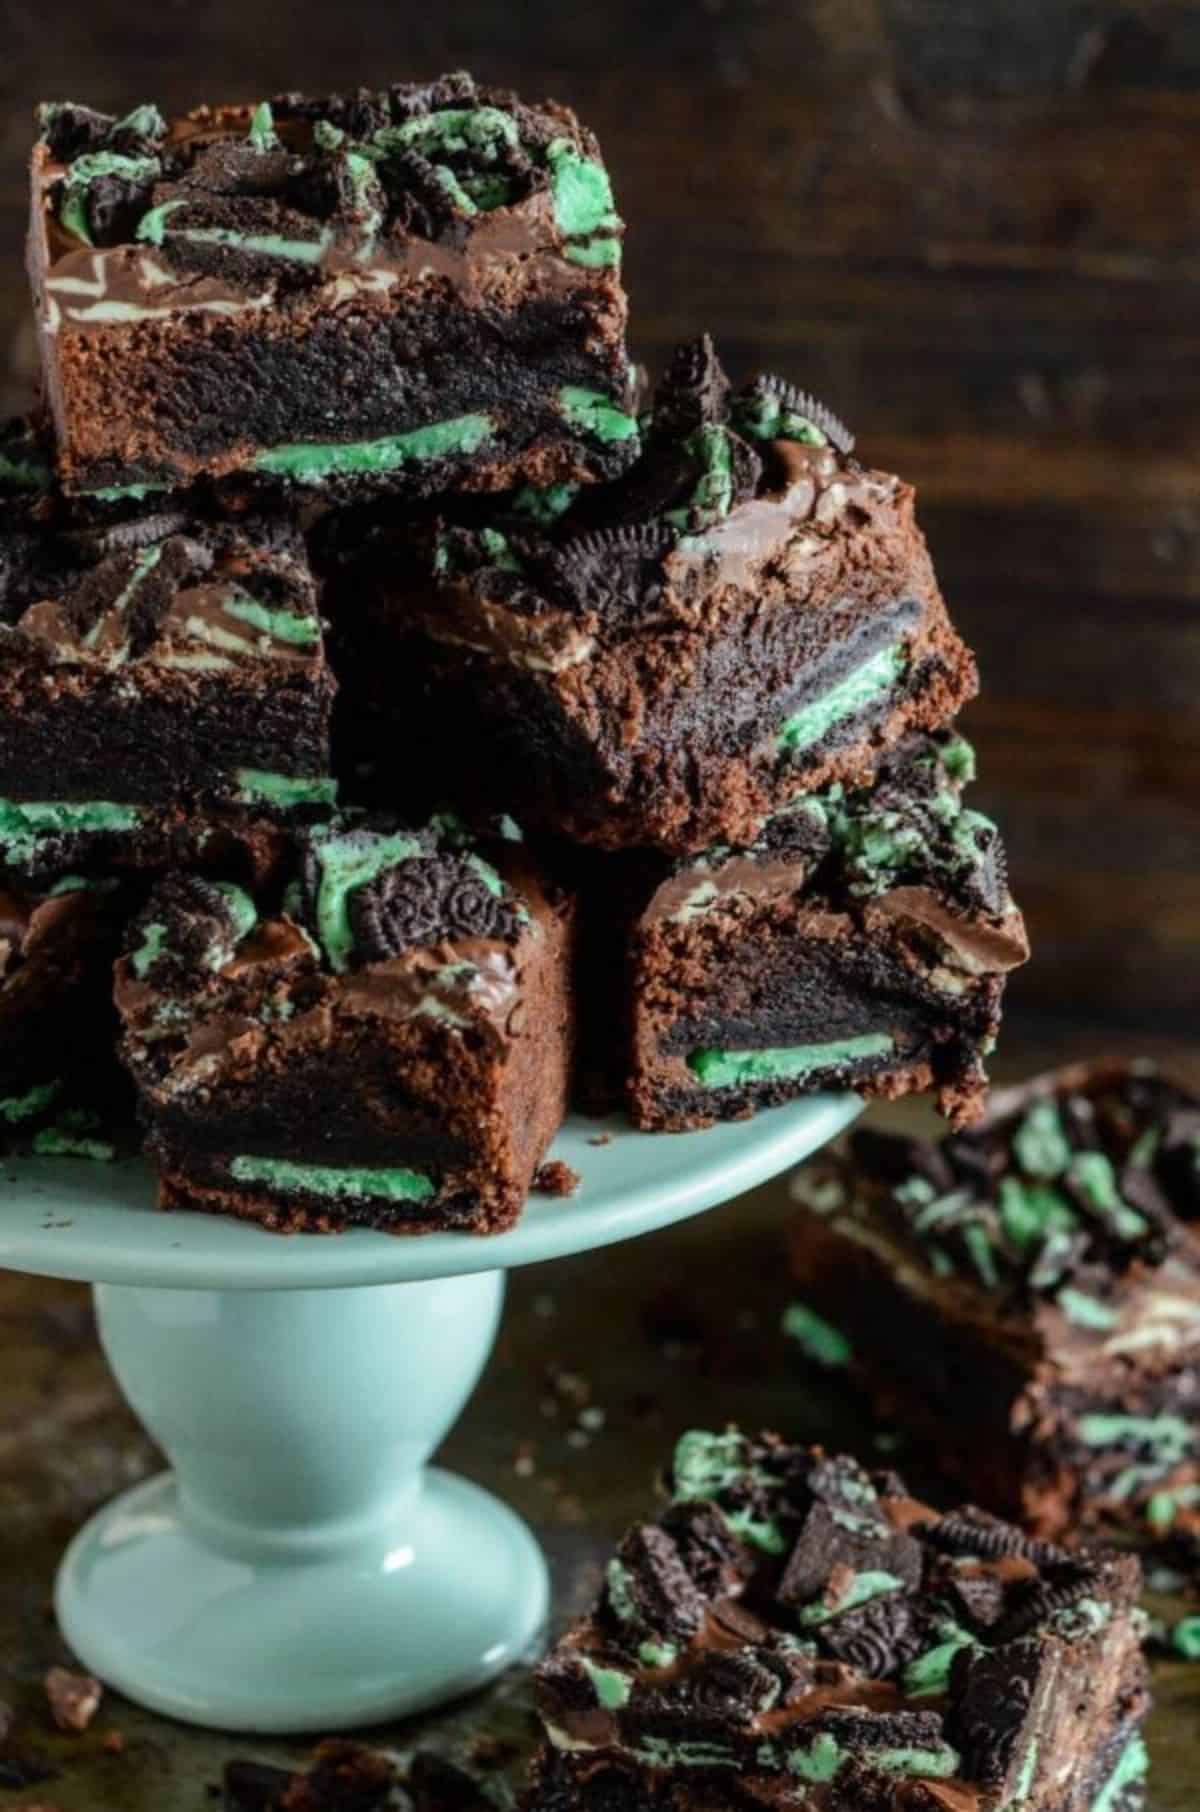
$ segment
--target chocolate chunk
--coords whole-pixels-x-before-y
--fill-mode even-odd
[[[685,1569],[706,1598],[717,1599],[734,1587],[741,1577],[745,1566],[745,1549],[733,1534],[725,1516],[710,1504],[699,1500],[674,1504],[663,1514],[662,1525],[673,1539]]]
[[[853,1708],[831,1708],[821,1712],[804,1728],[825,1732],[835,1737],[840,1747],[850,1752],[869,1752],[873,1750],[900,1748],[934,1749],[944,1740],[943,1721],[939,1713],[902,1711],[877,1713]]]
[[[683,1564],[678,1550],[666,1531],[652,1524],[639,1524],[627,1533],[617,1551],[616,1561],[609,1571],[606,1594],[609,1611],[617,1626],[636,1635],[646,1632],[684,1643],[690,1642],[704,1621],[705,1599]]]
[[[58,1728],[65,1731],[82,1732],[88,1728],[99,1709],[103,1695],[103,1689],[99,1681],[89,1675],[74,1672],[62,1667],[53,1667],[46,1674],[44,1684],[52,1715]]]
[[[777,1592],[780,1603],[795,1607],[815,1599],[824,1589],[835,1567],[844,1567],[855,1573],[870,1571],[891,1574],[904,1589],[914,1590],[920,1582],[922,1561],[920,1545],[911,1535],[896,1530],[881,1510],[873,1485],[861,1467],[845,1456],[821,1460],[809,1469],[803,1485],[812,1499],[785,1567]]]
[[[995,1649],[961,1649],[954,1659],[951,1672],[951,1707],[946,1725],[952,1742],[962,1751],[969,1779],[976,1779],[989,1790],[1003,1787],[1021,1746],[1021,1737],[1032,1708],[1034,1696],[1045,1662],[1046,1652],[1038,1642],[1020,1640]]]

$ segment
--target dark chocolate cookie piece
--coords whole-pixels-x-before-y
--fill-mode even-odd
[[[184,988],[200,986],[231,959],[240,940],[252,930],[258,916],[253,902],[244,890],[230,883],[210,881],[198,875],[170,875],[156,887],[149,900],[130,925],[126,944],[133,977],[157,988]]]
[[[494,872],[471,857],[440,854],[406,860],[386,869],[354,891],[350,898],[350,918],[360,959],[368,963],[388,961],[413,947],[445,940],[474,939],[514,940],[520,935],[522,922],[517,902],[498,882]]]
[[[703,1623],[706,1600],[683,1564],[678,1548],[664,1529],[653,1524],[639,1524],[628,1532],[609,1566],[606,1579],[605,1602],[611,1622],[623,1635],[638,1639],[646,1635],[660,1636],[671,1642],[690,1642]]]
[[[951,1669],[951,1705],[946,1724],[952,1739],[961,1750],[969,1778],[992,1790],[1003,1786],[1019,1753],[1021,1736],[1032,1709],[1035,1695],[1046,1663],[1046,1648],[1037,1640],[1021,1640],[993,1649],[961,1649]]]

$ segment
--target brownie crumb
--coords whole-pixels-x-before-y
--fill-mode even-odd
[[[589,1137],[588,1142],[590,1146],[597,1147],[602,1147],[606,1146],[612,1142],[612,1134],[604,1132]]]
[[[44,1685],[54,1721],[60,1730],[81,1732],[87,1729],[98,1711],[103,1693],[100,1682],[91,1676],[74,1672],[61,1667],[53,1667],[46,1673]]]
[[[580,1185],[581,1179],[578,1173],[561,1160],[552,1160],[542,1165],[535,1174],[533,1188],[535,1193],[561,1198],[574,1194]]]

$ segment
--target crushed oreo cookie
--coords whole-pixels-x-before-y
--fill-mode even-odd
[[[363,962],[384,962],[418,945],[471,938],[513,941],[520,935],[522,925],[518,904],[492,873],[470,857],[441,854],[411,859],[390,867],[354,891],[350,899],[350,916],[356,945]]]

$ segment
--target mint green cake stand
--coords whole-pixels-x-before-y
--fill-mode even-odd
[[[286,1239],[225,1218],[156,1211],[152,1178],[140,1161],[108,1166],[40,1158],[0,1166],[0,1267],[93,1282],[102,1345],[130,1404],[172,1461],[173,1470],[127,1491],[90,1521],[71,1544],[58,1575],[56,1603],[63,1634],[81,1661],[111,1686],[160,1713],[217,1728],[266,1733],[332,1732],[424,1709],[481,1685],[526,1653],[545,1621],[549,1598],[546,1566],[530,1530],[505,1506],[470,1482],[426,1465],[478,1381],[497,1332],[507,1267],[541,1262],[653,1231],[724,1201],[794,1164],[835,1136],[859,1111],[856,1098],[814,1097],[739,1123],[681,1136],[635,1134],[624,1122],[568,1121],[552,1152],[581,1174],[581,1188],[567,1200],[532,1199],[517,1229],[492,1239],[442,1233],[409,1239],[365,1232]]]

